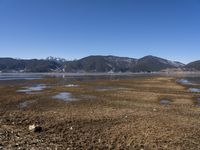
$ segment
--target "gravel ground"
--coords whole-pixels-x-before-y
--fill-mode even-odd
[[[8,83],[0,84],[0,149],[10,150],[8,149],[52,150],[56,150],[103,149],[129,149],[144,150],[159,149],[174,150],[178,149],[183,150],[193,149],[195,150],[200,149],[200,108],[195,104],[194,100],[200,96],[198,93],[188,92],[187,87],[176,83],[176,79],[172,77],[140,77],[132,79],[102,79],[90,81],[75,81],[71,82],[63,79],[49,78],[31,81],[27,81],[22,83],[13,81]],[[34,84],[46,84],[47,88],[35,93],[30,94],[16,92],[24,87],[31,86]],[[61,92],[66,92],[71,93],[75,100],[71,101],[53,99],[54,96]],[[170,103],[164,104],[159,103],[163,99],[170,100]],[[34,126],[40,128],[37,130],[29,128]],[[79,85],[67,87],[68,84]],[[22,103],[27,105],[21,107]]]

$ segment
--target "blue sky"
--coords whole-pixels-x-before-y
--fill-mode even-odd
[[[0,0],[0,57],[31,58],[45,58],[49,56],[63,57],[69,59],[79,58],[90,55],[112,55],[125,56],[137,58],[147,55],[154,55],[168,59],[181,61],[185,63],[200,59],[200,0]]]

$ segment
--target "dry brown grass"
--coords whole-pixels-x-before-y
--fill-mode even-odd
[[[0,85],[0,146],[4,149],[16,149],[20,148],[29,149],[33,148],[38,149],[102,149],[179,149],[200,149],[200,127],[200,108],[195,106],[193,99],[200,95],[187,92],[186,87],[177,84],[175,78],[167,77],[141,77],[132,79],[111,80],[77,81],[72,83],[80,85],[79,87],[74,87],[68,88],[63,85],[70,83],[61,79],[53,78],[46,78],[42,80],[34,81],[27,81],[22,84],[17,83],[10,86],[4,84]],[[24,86],[35,84],[36,83],[44,83],[52,86],[46,89],[42,93],[30,95],[15,92],[19,89]],[[66,102],[50,98],[60,92],[70,92],[80,101]],[[44,130],[40,133],[33,133],[28,131],[28,125],[35,123],[41,125]],[[18,108],[19,102],[34,100],[36,101],[26,108]],[[168,99],[172,101],[169,105],[162,105],[159,103],[160,99]],[[97,87],[109,87],[109,90],[97,90]]]

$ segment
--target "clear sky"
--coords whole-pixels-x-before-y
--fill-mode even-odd
[[[125,56],[137,58],[147,55],[154,55],[168,59],[181,61],[185,63],[200,59],[200,0],[0,0],[0,57],[29,58],[45,58],[48,56],[54,56],[69,59],[79,58],[90,55],[112,55]]]

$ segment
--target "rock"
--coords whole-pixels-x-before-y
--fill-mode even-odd
[[[101,143],[101,139],[98,139],[98,142]]]
[[[153,111],[156,112],[158,110],[154,108]]]
[[[70,127],[70,130],[73,130],[73,127]]]
[[[42,131],[42,127],[38,125],[32,124],[34,125],[29,125],[29,131],[36,132],[41,132]]]
[[[66,87],[78,87],[78,85],[70,84],[66,85],[64,86]]]

